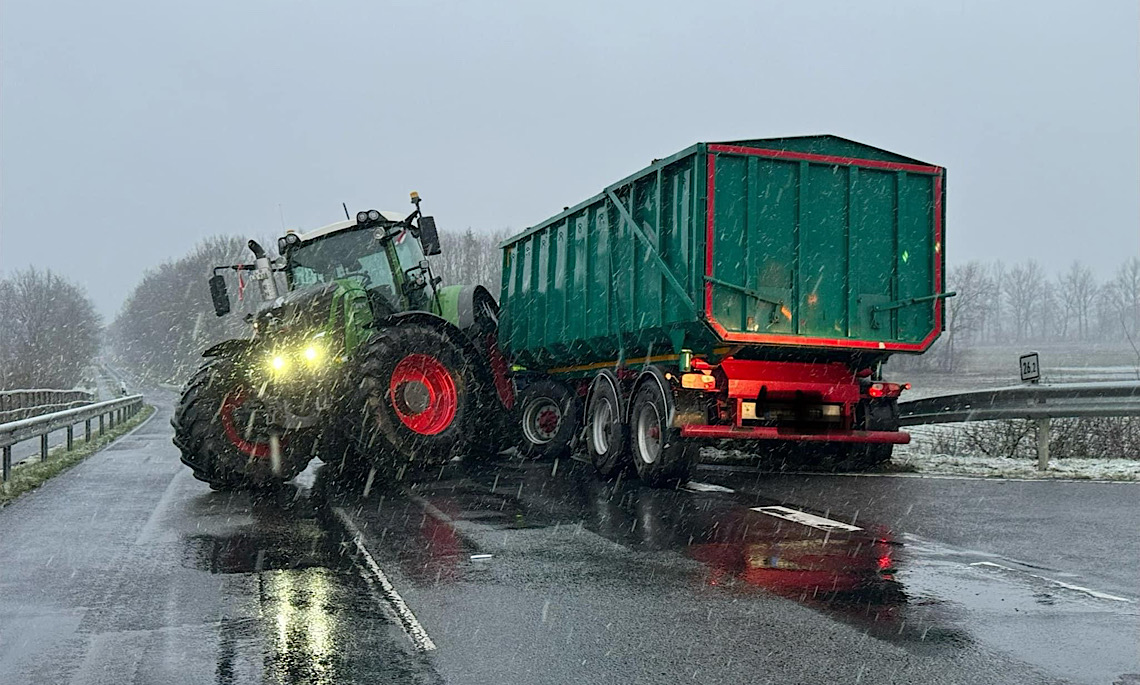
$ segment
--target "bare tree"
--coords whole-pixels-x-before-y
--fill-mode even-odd
[[[505,230],[488,233],[477,233],[469,228],[464,233],[440,233],[442,253],[433,259],[433,266],[446,284],[482,284],[498,298],[500,288],[502,263],[501,251],[498,246],[510,233]]]
[[[980,337],[988,313],[985,305],[994,298],[995,284],[988,274],[985,265],[978,261],[971,261],[961,266],[950,269],[948,275],[949,288],[957,292],[956,296],[948,300],[946,305],[947,323],[946,342],[944,346],[941,367],[945,372],[952,372],[956,369],[961,353],[969,343]]]
[[[1114,298],[1121,322],[1129,334],[1134,340],[1140,336],[1140,257],[1133,256],[1120,266],[1112,283],[1114,287]]]
[[[1068,336],[1072,323],[1072,335],[1078,339],[1084,340],[1089,338],[1099,288],[1090,269],[1078,261],[1073,261],[1069,271],[1057,279],[1057,287],[1062,305],[1063,315],[1057,331],[1062,338]]]
[[[90,364],[98,352],[101,323],[92,303],[81,288],[49,270],[41,271],[30,268],[16,273],[10,278],[0,282],[0,321],[4,331],[0,338],[0,388],[71,388],[80,378],[83,368]]]
[[[1003,282],[1003,293],[1007,299],[1013,326],[1013,338],[1018,341],[1026,339],[1032,332],[1032,323],[1036,315],[1045,281],[1044,274],[1038,262],[1031,259],[1010,269]]]

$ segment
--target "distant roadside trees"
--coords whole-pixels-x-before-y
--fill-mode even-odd
[[[928,354],[917,360],[900,362],[901,366],[925,366],[951,372],[957,368],[962,353],[971,346],[1025,341],[1056,342],[1132,342],[1140,350],[1140,257],[1133,256],[1124,261],[1111,277],[1099,282],[1091,267],[1074,261],[1065,272],[1050,278],[1036,261],[1030,260],[1009,266],[1002,262],[972,261],[949,269],[946,288],[959,294],[946,302],[947,331]]]
[[[200,354],[206,347],[222,339],[249,336],[241,320],[242,309],[249,311],[257,297],[246,291],[243,302],[235,302],[235,312],[229,316],[217,317],[212,308],[207,281],[215,265],[238,263],[248,256],[244,239],[234,236],[216,236],[201,241],[191,253],[148,270],[127,298],[109,329],[109,339],[116,359],[155,380],[179,383],[197,366]],[[231,295],[236,296],[238,290],[236,279],[229,273]]]
[[[463,233],[440,233],[442,253],[432,259],[433,270],[444,279],[445,284],[482,284],[498,298],[501,284],[502,254],[498,246],[504,240],[512,234],[508,230],[503,230],[490,233],[476,233],[470,227]]]
[[[100,347],[101,321],[92,303],[82,288],[51,271],[28,268],[0,281],[0,389],[35,388],[71,388],[80,380],[83,369],[92,362]]]

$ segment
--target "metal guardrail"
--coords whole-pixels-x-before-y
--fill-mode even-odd
[[[13,445],[36,437],[40,437],[40,458],[45,461],[48,456],[48,435],[56,430],[67,429],[66,450],[72,450],[74,440],[74,426],[80,422],[85,424],[84,442],[90,442],[92,435],[92,422],[97,420],[99,435],[137,413],[143,407],[143,395],[139,394],[117,399],[0,424],[0,449],[2,453],[2,467],[0,471],[0,482],[6,482],[11,476]]]
[[[1050,420],[1054,418],[1071,418],[1140,416],[1140,381],[1117,382],[1023,385],[925,398],[899,404],[900,424],[906,426],[992,420],[1029,419],[1037,421],[1038,470],[1044,470],[1048,468]]]
[[[86,391],[76,390],[44,389],[19,389],[15,390],[0,391],[0,424],[43,414],[51,413],[82,405],[91,404],[96,398],[94,394]]]

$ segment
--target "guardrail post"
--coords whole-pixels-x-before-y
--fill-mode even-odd
[[[91,428],[91,420],[86,418],[85,423],[85,443],[90,442],[92,429]]]
[[[66,429],[66,450],[70,452],[73,448],[73,426],[69,425]]]
[[[99,416],[99,435],[103,437],[105,429],[104,422],[105,415],[101,414]]]
[[[11,473],[11,450],[12,450],[11,446],[6,446],[2,448],[2,467],[0,467],[0,475],[2,475],[2,479],[5,483],[10,479]]]
[[[1037,471],[1044,471],[1048,470],[1049,460],[1050,417],[1036,418],[1037,428],[1037,452],[1038,456]]]
[[[41,462],[48,460],[48,433],[45,433],[40,436],[40,452]]]

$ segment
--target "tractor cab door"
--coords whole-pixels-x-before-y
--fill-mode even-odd
[[[392,244],[396,260],[394,270],[398,269],[404,296],[408,311],[433,311],[436,300],[436,284],[432,282],[427,260],[420,243],[412,234],[410,230],[406,230],[393,239]]]

